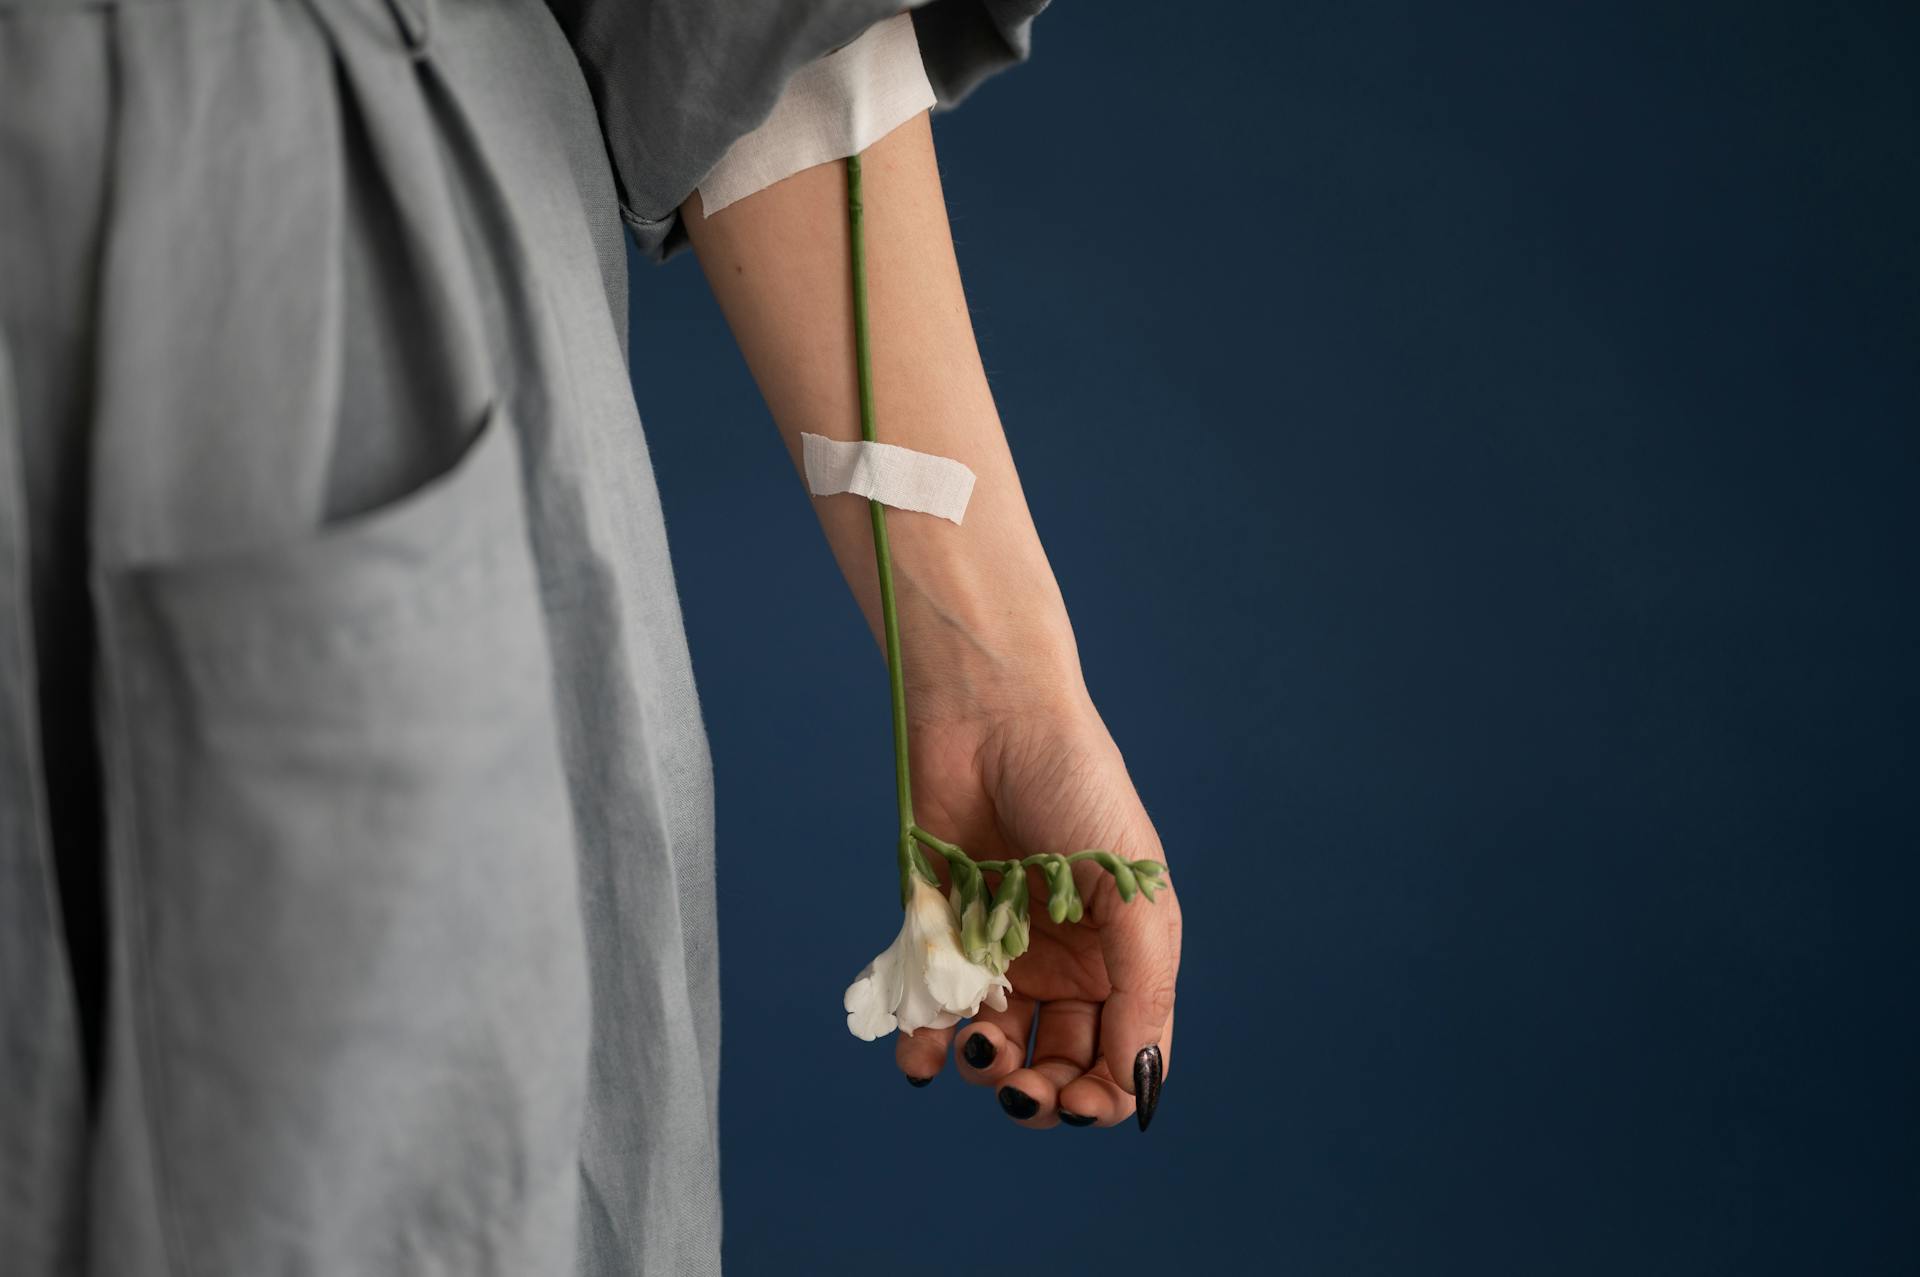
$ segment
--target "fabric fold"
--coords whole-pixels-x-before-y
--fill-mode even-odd
[[[548,0],[583,67],[600,119],[619,192],[621,211],[642,252],[657,261],[673,254],[687,242],[677,210],[735,141],[768,120],[789,80],[801,69],[902,10],[899,0],[563,0]],[[1031,25],[1048,0],[929,0],[911,8],[915,34],[938,109],[955,106],[985,78],[1028,57]]]

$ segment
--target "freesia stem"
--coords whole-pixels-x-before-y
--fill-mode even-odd
[[[1109,862],[1117,862],[1121,859],[1102,849],[1087,849],[1062,856],[1052,853],[1039,853],[1016,860],[976,859],[959,846],[948,842],[915,825],[910,825],[909,832],[913,839],[936,851],[949,860],[960,859],[969,860],[981,869],[1005,873],[1010,872],[1016,867],[1032,867],[1056,860],[1075,863],[1087,860],[1100,861],[1104,867],[1109,867]]]
[[[869,500],[891,695],[899,825],[898,852],[902,905],[911,895],[910,876],[917,871],[932,879],[914,843],[907,720],[903,672],[885,508],[880,501]],[[847,181],[857,375],[861,433],[863,441],[876,442],[866,278],[861,162],[858,154],[847,157]]]
[[[903,667],[885,507],[880,501],[869,499],[891,699],[899,827],[897,851],[902,906],[911,899],[914,874],[937,886],[938,882],[919,847],[922,843],[938,852],[951,863],[965,861],[975,869],[1012,873],[1030,866],[1095,859],[1121,883],[1125,898],[1132,899],[1135,873],[1156,873],[1151,867],[1131,867],[1107,851],[1089,849],[1064,857],[1044,853],[1017,860],[974,860],[966,851],[917,827],[912,808],[908,730]],[[856,364],[861,435],[865,442],[877,442],[867,290],[861,160],[858,154],[847,157],[847,187]],[[970,881],[978,883],[978,872],[973,872]]]
[[[910,825],[909,832],[912,837],[939,852],[944,856],[950,859],[957,856],[968,856],[962,849],[941,839],[916,825]]]

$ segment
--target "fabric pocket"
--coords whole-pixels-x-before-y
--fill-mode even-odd
[[[511,421],[495,406],[451,469],[393,504],[330,527],[302,543],[224,558],[133,567],[102,575],[110,835],[126,1018],[168,1231],[193,1272],[530,1271],[567,1249],[590,1020],[571,813],[559,752],[548,650]]]

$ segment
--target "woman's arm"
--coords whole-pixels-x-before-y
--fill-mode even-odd
[[[959,278],[926,115],[922,112],[863,153],[868,283],[876,416],[882,441],[963,461],[978,477],[963,524],[912,512],[892,511],[889,524],[909,687],[921,692],[908,705],[916,720],[961,709],[979,684],[1020,684],[1066,698],[1081,695],[1076,651],[1063,602],[1031,519],[984,374]],[[827,163],[803,171],[706,220],[696,194],[682,210],[699,259],[798,467],[803,431],[840,439],[858,439],[844,165]],[[877,637],[880,631],[878,590],[866,501],[848,496],[816,500],[815,508],[845,576]]]
[[[866,254],[876,415],[880,440],[963,461],[978,477],[963,524],[895,509],[889,519],[920,823],[983,856],[1105,846],[1123,855],[1162,858],[1157,839],[1085,689],[1066,609],[1027,507],[981,364],[958,274],[927,116],[922,112],[863,153]],[[696,253],[797,466],[803,431],[840,439],[858,438],[844,164],[806,169],[705,219],[697,193],[682,209]],[[1050,930],[1010,971],[1025,1004],[969,1027],[996,1048],[992,1062],[962,1068],[971,1081],[1012,1086],[1040,1103],[1031,1125],[1051,1125],[1058,1106],[1078,1116],[1116,1122],[1130,1110],[1134,1055],[1146,1045],[1168,1043],[1179,932],[1178,904],[1168,892],[1158,905],[1120,903],[1106,875],[1093,870],[1085,881],[1093,927]],[[821,524],[878,640],[881,621],[867,501],[844,494],[814,501]],[[938,1070],[952,1035],[923,1032],[899,1044],[900,1066],[916,1078]],[[1034,1069],[1013,1059],[1037,1000],[1061,1003],[1059,1017],[1044,1015]]]

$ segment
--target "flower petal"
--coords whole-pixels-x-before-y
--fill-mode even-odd
[[[923,934],[933,934],[944,928],[952,930],[958,936],[958,914],[956,905],[940,892],[938,888],[916,877],[913,880],[913,891],[907,906],[908,923]],[[958,897],[957,889],[953,894]]]
[[[893,943],[862,970],[843,995],[843,1007],[848,1013],[849,1032],[869,1042],[892,1031],[897,1027],[896,1013],[908,975],[904,960],[910,937],[905,925]]]
[[[926,984],[941,1006],[962,1015],[974,1015],[994,975],[984,967],[968,961],[964,955],[955,950],[936,950],[930,954],[925,974]]]
[[[906,981],[904,993],[897,1010],[899,1028],[902,1033],[911,1033],[922,1027],[947,1027],[958,1019],[950,1017],[942,1024],[942,1018],[949,1015],[948,1010],[933,996],[921,974],[914,971]]]
[[[998,1012],[1004,1012],[1007,1008],[1007,993],[1010,989],[1010,983],[1004,976],[996,974],[984,998],[985,1005]]]
[[[871,1041],[897,1028],[897,1017],[884,1006],[884,991],[879,983],[868,974],[864,974],[847,988],[843,1000],[850,1032],[863,1040]]]

